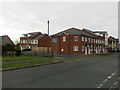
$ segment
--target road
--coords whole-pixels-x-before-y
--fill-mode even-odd
[[[3,88],[117,88],[118,86],[118,80],[120,80],[120,79],[118,76],[118,54],[116,53],[117,54],[103,55],[104,56],[100,55],[86,56],[68,55],[63,57],[66,58],[66,62],[55,64],[43,66],[41,66],[29,68],[20,69],[8,71],[3,71],[2,76],[3,74]]]

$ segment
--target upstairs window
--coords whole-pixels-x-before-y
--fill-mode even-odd
[[[87,42],[87,37],[85,37],[85,42]]]
[[[25,43],[25,40],[23,40],[23,43]]]
[[[94,39],[94,43],[96,43],[96,39]]]
[[[88,38],[88,42],[90,42],[90,38]]]
[[[52,38],[52,42],[54,43],[57,42],[57,38]]]
[[[67,41],[66,40],[66,37],[63,37],[63,42]]]
[[[74,36],[74,41],[78,41],[78,36]]]

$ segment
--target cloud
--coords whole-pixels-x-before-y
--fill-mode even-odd
[[[98,30],[102,29],[103,30],[107,30],[109,34],[114,36],[117,37],[118,35],[118,26],[117,22],[118,18],[117,10],[117,2],[115,3],[102,3],[89,2],[84,3],[80,2],[74,3],[65,2],[61,3],[49,2],[15,2],[5,2],[7,3],[2,3],[1,10],[2,10],[0,17],[3,17],[1,18],[0,19],[0,29],[2,30],[1,35],[6,34],[10,35],[12,39],[18,38],[18,40],[22,33],[24,33],[36,31],[40,31],[44,33],[47,33],[47,20],[50,20],[50,34],[53,34],[71,27],[83,28],[85,27],[92,30]],[[7,33],[8,31],[12,33]],[[14,38],[13,36],[14,33]],[[114,33],[113,31],[114,29]]]

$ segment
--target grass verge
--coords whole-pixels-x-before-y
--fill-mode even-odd
[[[44,65],[44,64],[50,64],[50,63],[61,62],[64,60],[60,58],[45,58],[45,57],[41,57],[41,58],[44,58],[44,60],[38,60],[38,59],[36,60],[36,59],[33,59],[28,61],[28,58],[27,57],[26,58],[24,58],[24,60],[20,61],[19,60],[15,60],[15,61],[5,61],[3,59],[2,68],[4,70],[4,69],[8,69],[8,68],[16,68],[17,67],[17,68],[20,68],[20,67],[29,67],[29,66],[34,66],[34,65]],[[22,58],[22,57],[21,57]],[[21,60],[21,59],[20,59]],[[27,59],[27,60],[26,60]]]

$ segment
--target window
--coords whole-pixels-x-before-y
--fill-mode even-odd
[[[36,45],[38,43],[36,39],[35,42]]]
[[[57,38],[52,38],[52,42],[54,43],[57,42]]]
[[[73,49],[73,51],[78,51],[78,46],[74,46]]]
[[[101,44],[101,40],[99,40],[100,45]]]
[[[78,41],[78,36],[74,36],[74,41]]]
[[[87,37],[85,37],[85,41],[87,42]]]
[[[88,42],[90,42],[90,38],[88,38]]]
[[[99,40],[97,40],[97,43],[99,43]]]
[[[63,41],[65,42],[66,41],[66,37],[63,37]]]
[[[84,46],[82,46],[82,51],[84,51]]]
[[[82,36],[82,41],[84,41],[84,36]]]
[[[23,43],[25,43],[25,40],[23,40]]]
[[[96,42],[97,44],[97,40],[96,38]]]
[[[96,43],[96,39],[94,39],[94,43]]]
[[[91,42],[93,42],[93,38],[91,38]]]
[[[27,44],[27,39],[26,42]]]

